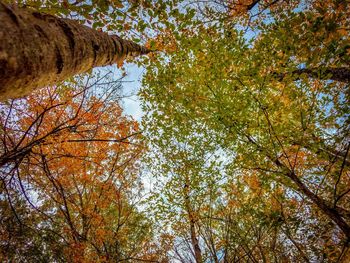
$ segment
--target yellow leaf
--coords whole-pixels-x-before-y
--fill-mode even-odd
[[[348,35],[348,31],[346,29],[342,28],[341,28],[337,30],[339,34],[343,36],[347,36]]]
[[[115,6],[115,7],[119,8],[123,8],[124,6],[121,1],[117,0],[114,0],[113,2]]]

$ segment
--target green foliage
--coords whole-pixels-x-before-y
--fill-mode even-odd
[[[191,31],[178,35],[176,39],[177,51],[166,56],[155,58],[148,67],[140,94],[146,114],[144,121],[150,140],[160,167],[158,171],[166,182],[161,188],[163,194],[157,194],[158,206],[166,220],[175,221],[172,232],[189,240],[191,220],[186,219],[186,209],[181,188],[188,179],[191,183],[191,203],[199,217],[195,223],[203,254],[208,260],[216,262],[215,255],[224,255],[229,262],[240,257],[252,260],[273,260],[280,255],[289,262],[316,261],[331,261],[342,257],[342,247],[349,235],[348,177],[349,167],[348,151],[349,147],[349,78],[335,80],[329,70],[348,66],[348,56],[344,52],[348,43],[348,32],[341,29],[348,24],[343,5],[333,13],[335,6],[330,2],[317,9],[306,9],[301,12],[290,12],[280,16],[274,21],[260,22],[258,36],[247,40],[244,32],[230,28],[231,24],[226,21],[205,27],[200,26]],[[203,162],[192,173],[193,161],[213,154],[226,165]],[[182,171],[177,168],[182,162],[190,162],[191,166]],[[209,197],[212,188],[214,197],[197,199],[197,192]],[[182,155],[177,149],[185,146],[186,155]],[[209,220],[204,207],[208,207],[211,214]],[[205,184],[212,179],[215,184]],[[209,232],[203,230],[208,225]]]

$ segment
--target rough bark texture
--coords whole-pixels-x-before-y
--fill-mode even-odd
[[[150,51],[130,41],[124,40],[117,36],[110,36],[105,33],[94,30],[75,21],[61,18],[27,9],[13,8],[0,2],[0,100],[22,96],[37,88],[42,87],[62,81],[75,74],[82,73],[94,67],[108,65],[119,62],[129,56],[135,56],[145,54]]]

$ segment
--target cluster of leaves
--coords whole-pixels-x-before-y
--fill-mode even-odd
[[[149,66],[141,93],[144,111],[148,113],[144,120],[154,152],[150,156],[159,160],[158,169],[152,161],[153,174],[163,176],[164,184],[156,185],[157,191],[151,201],[158,204],[160,210],[154,215],[160,220],[173,222],[170,232],[176,237],[172,254],[180,262],[234,262],[242,260],[246,262],[335,262],[346,259],[348,253],[350,199],[349,132],[349,15],[347,1],[270,1],[218,1],[207,6],[205,15],[210,18],[215,13],[216,22],[206,26],[199,26],[194,30],[176,39],[178,48],[176,52],[154,60]],[[232,21],[247,21],[252,17],[240,15],[255,10],[258,14],[246,33],[232,28]],[[227,9],[217,7],[221,3],[230,8],[237,7],[235,12],[227,13]],[[253,38],[249,35],[256,29],[258,36]]]
[[[46,1],[36,0],[6,0],[4,1],[22,8],[29,8],[57,16],[76,20],[95,29],[104,31],[110,34],[116,34],[122,37],[126,37],[136,42],[141,42],[145,43],[150,38],[160,35],[166,34],[166,30],[177,31],[179,26],[184,27],[192,24],[191,19],[194,15],[194,10],[190,11],[190,8],[185,8],[188,12],[181,11],[183,2],[178,0],[94,0],[90,1],[76,0],[50,0]]]
[[[75,87],[70,86],[62,86],[44,89],[23,99],[17,99],[1,104],[1,189],[1,225],[0,256],[3,261],[36,261],[83,262],[114,262],[122,260],[144,259],[157,260],[161,257],[157,244],[152,240],[153,234],[151,223],[137,205],[141,198],[142,184],[139,177],[139,157],[144,149],[137,122],[123,115],[116,96],[120,86],[120,82],[110,82],[109,87],[92,89],[107,79],[99,77],[93,81],[88,77],[83,86],[78,82]]]

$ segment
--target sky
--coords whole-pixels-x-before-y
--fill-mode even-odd
[[[129,64],[131,65],[127,65],[126,70],[127,76],[126,74],[125,80],[131,82],[124,82],[123,85],[123,92],[126,94],[135,94],[131,97],[129,97],[122,99],[122,105],[126,114],[130,115],[136,120],[141,121],[141,120],[143,113],[140,106],[140,102],[138,98],[137,93],[141,87],[141,82],[145,69],[134,64]]]
[[[143,75],[146,69],[144,67],[140,67],[133,63],[128,63],[124,65],[126,70],[126,75],[123,80],[122,93],[128,95],[132,94],[131,98],[128,96],[122,99],[122,106],[124,110],[124,114],[132,116],[132,118],[140,123],[144,113],[141,108],[140,101],[137,94],[141,87],[141,83]],[[143,170],[141,177],[144,188],[144,194],[147,195],[152,191],[154,182],[154,178],[147,170]],[[110,66],[97,68],[97,70],[104,71],[112,71],[114,76],[118,78],[122,76],[122,71],[115,64]],[[146,209],[146,206],[138,206],[139,209]]]
[[[130,63],[126,63],[125,68],[126,75],[123,79],[122,88],[122,94],[127,96],[122,99],[121,103],[124,110],[124,114],[132,116],[135,120],[140,121],[143,115],[143,111],[141,109],[140,102],[137,95],[138,92],[141,87],[141,82],[143,75],[145,71],[145,68],[137,66],[136,64]],[[122,76],[123,71],[114,64],[114,65],[103,67],[96,68],[95,70],[102,72],[109,72],[109,71],[113,72],[113,78],[117,79]]]

